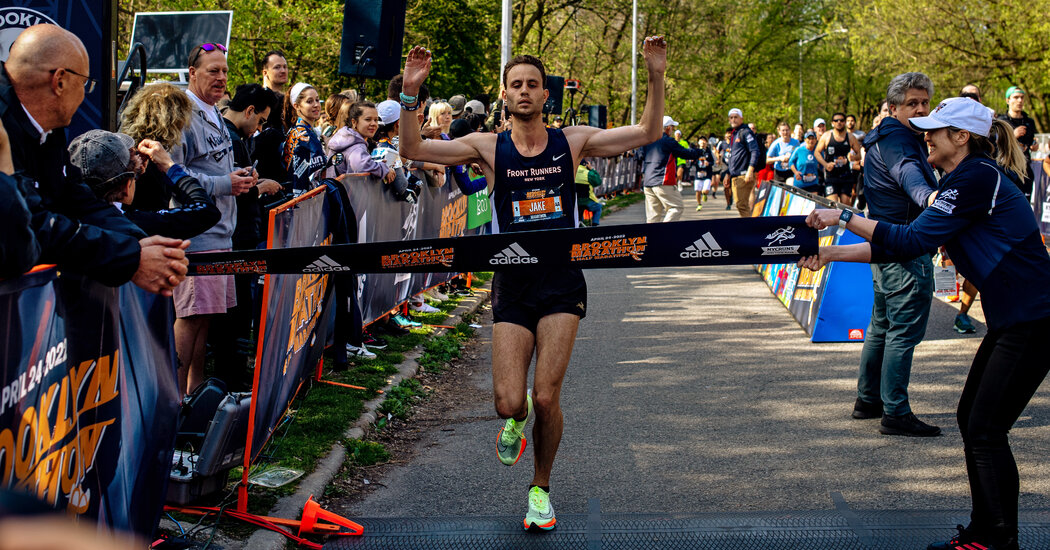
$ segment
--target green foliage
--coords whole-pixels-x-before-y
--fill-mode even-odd
[[[387,462],[390,458],[390,454],[383,445],[377,442],[355,439],[345,440],[345,445],[347,453],[347,461],[358,466],[369,466]]]
[[[403,380],[389,391],[386,398],[382,404],[378,407],[377,411],[384,415],[391,415],[399,419],[403,420],[407,419],[411,411],[412,403],[423,395],[422,387],[420,382],[413,378]]]
[[[467,337],[464,333],[456,331],[439,336],[427,342],[424,346],[424,352],[418,361],[421,369],[427,372],[442,372],[449,363],[460,356],[462,347],[461,339]]]

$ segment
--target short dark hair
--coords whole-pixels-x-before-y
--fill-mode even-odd
[[[270,66],[270,58],[275,55],[279,56],[283,58],[287,61],[287,57],[283,51],[275,49],[267,52],[263,59],[262,67],[265,69]]]
[[[387,96],[388,99],[396,101],[400,101],[400,94],[403,88],[403,74],[398,74],[391,79],[388,85]],[[425,104],[430,97],[429,90],[424,82],[421,86],[417,95],[417,100],[420,105]]]
[[[250,106],[254,107],[256,113],[260,112],[268,108],[273,109],[277,103],[277,97],[275,93],[259,84],[255,83],[250,83],[237,86],[234,97],[229,101],[228,109],[238,112],[243,112]]]
[[[847,120],[849,118],[853,118],[855,120],[858,118],[855,115],[851,114],[847,114],[846,116]]]
[[[519,55],[508,61],[503,70],[502,77],[502,81],[505,88],[507,85],[507,75],[512,68],[518,65],[527,64],[534,66],[539,70],[541,77],[541,85],[543,89],[547,89],[546,74],[545,67],[540,59],[531,55]]]
[[[831,117],[833,121],[836,116],[842,116],[843,120],[844,119],[846,118],[846,114],[842,112],[834,112]]]

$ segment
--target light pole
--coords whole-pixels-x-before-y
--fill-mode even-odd
[[[636,124],[637,87],[637,0],[633,0],[632,7],[632,55],[631,100],[630,117],[631,125]]]
[[[805,128],[803,120],[803,53],[802,46],[808,43],[816,41],[826,37],[834,33],[847,33],[848,29],[840,28],[834,30],[816,35],[806,39],[801,39],[798,41],[799,55],[799,124]]]

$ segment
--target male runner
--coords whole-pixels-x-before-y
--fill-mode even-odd
[[[825,197],[846,204],[852,205],[852,194],[856,179],[853,173],[850,158],[851,150],[859,159],[860,153],[860,141],[846,130],[846,114],[837,111],[832,117],[833,129],[819,138],[815,153],[818,161],[825,170]]]
[[[479,163],[485,175],[493,205],[493,232],[505,232],[576,227],[579,223],[573,176],[582,157],[609,157],[650,144],[661,137],[666,63],[666,41],[660,36],[644,39],[643,53],[649,73],[647,101],[640,124],[605,130],[587,126],[573,126],[561,129],[545,128],[540,116],[549,93],[545,88],[545,68],[540,60],[528,54],[511,59],[503,69],[503,98],[512,121],[511,130],[498,134],[474,133],[452,141],[421,140],[417,117],[403,115],[400,131],[401,153],[410,158],[449,165]],[[533,430],[535,463],[524,526],[549,530],[555,527],[555,516],[549,500],[550,473],[562,433],[563,419],[560,404],[560,392],[580,320],[586,313],[586,283],[580,269],[517,269],[495,273],[493,284],[493,381],[496,412],[506,421],[496,440],[498,459],[509,466],[515,464],[526,447],[525,426],[535,410],[537,420]],[[420,108],[415,94],[431,70],[431,52],[417,45],[409,52],[405,66],[401,108],[408,112]],[[527,391],[528,370],[534,353],[538,359],[531,393]],[[527,254],[525,250],[516,250],[516,260]],[[533,200],[537,195],[545,198],[558,200]]]

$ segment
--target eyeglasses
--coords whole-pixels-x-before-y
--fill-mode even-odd
[[[68,68],[56,68],[49,71],[53,74],[59,70],[63,70],[69,73],[86,79],[84,85],[85,93],[89,94],[93,92],[97,83],[97,81],[89,76],[78,73]]]
[[[227,49],[224,45],[217,43],[205,43],[198,46],[193,57],[190,59],[189,66],[194,67],[202,52],[212,52],[218,50],[225,54],[229,51]]]

